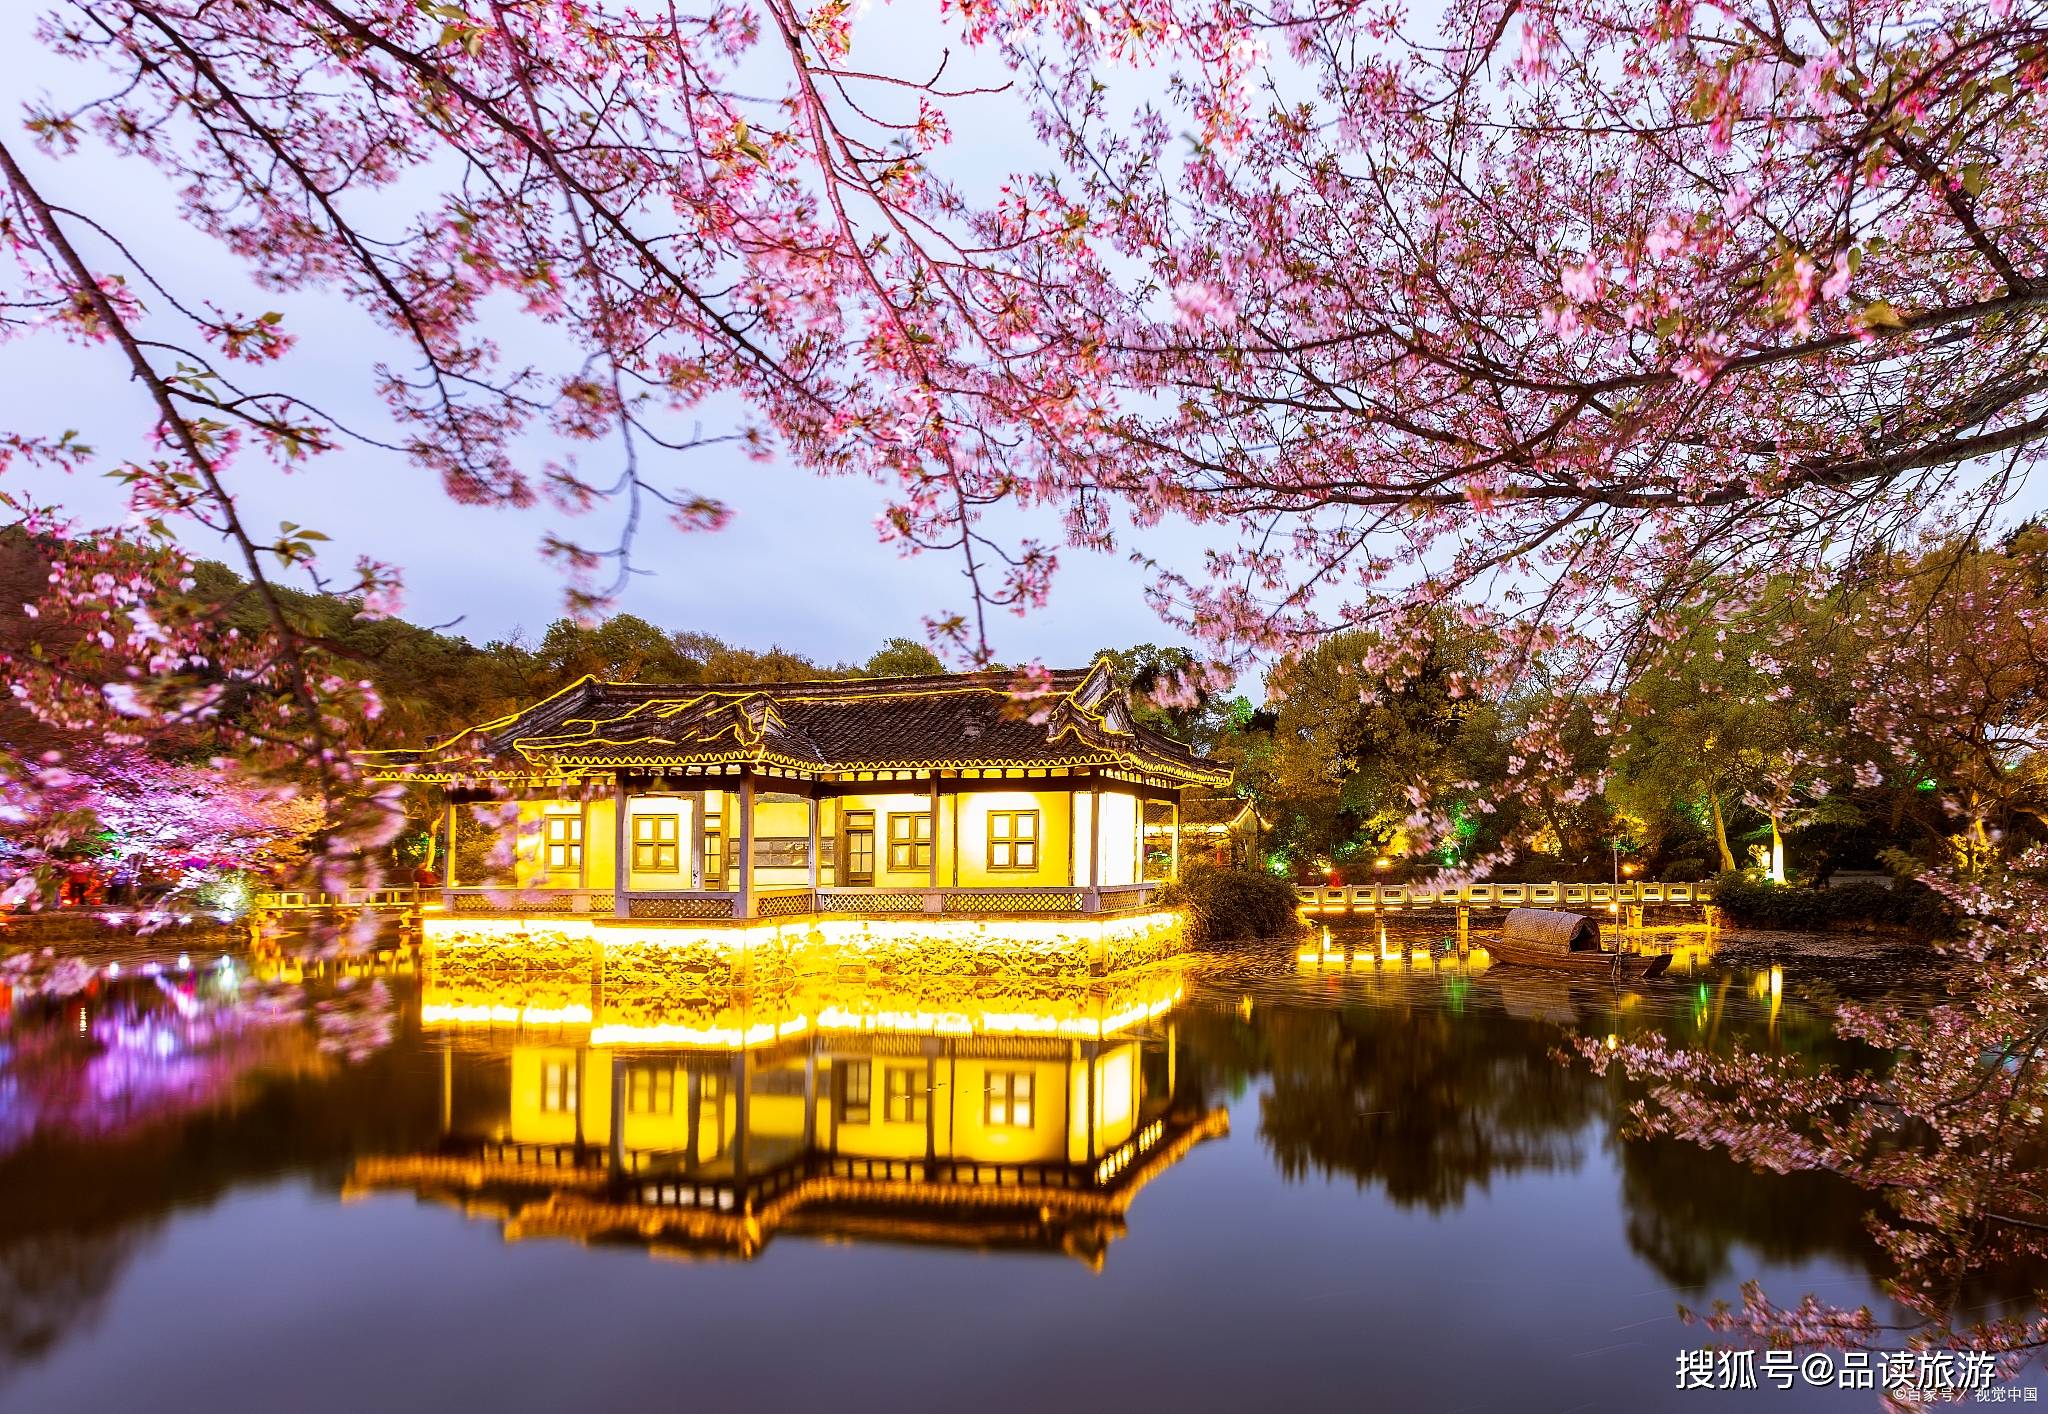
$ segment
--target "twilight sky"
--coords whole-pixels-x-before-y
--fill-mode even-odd
[[[818,479],[781,460],[761,465],[716,447],[681,459],[663,480],[719,497],[738,512],[725,532],[685,536],[656,521],[643,532],[636,558],[650,572],[628,588],[619,606],[669,628],[701,629],[752,647],[783,646],[827,661],[863,659],[890,634],[922,638],[921,615],[968,605],[956,556],[903,557],[878,543],[872,524],[885,503],[882,488],[862,480]],[[331,535],[335,573],[364,553],[402,566],[407,582],[405,617],[484,639],[522,630],[532,638],[559,612],[560,583],[533,550],[559,514],[459,507],[401,457],[372,448],[350,448],[317,458],[303,471],[283,479],[252,457],[238,493],[255,528],[291,519]],[[60,163],[40,158],[13,117],[22,103],[45,93],[75,97],[105,82],[103,74],[51,58],[32,38],[39,0],[16,0],[0,7],[0,89],[9,146],[53,199],[95,212],[190,304],[209,297],[228,308],[281,310],[300,341],[273,378],[346,420],[381,431],[385,419],[372,387],[372,365],[392,347],[364,316],[337,300],[255,292],[236,261],[182,225],[164,178],[144,162],[112,159],[89,143]],[[108,466],[139,453],[152,417],[116,353],[38,337],[0,345],[0,427],[46,436],[76,427]],[[1004,616],[991,626],[999,656],[1076,664],[1101,645],[1175,640],[1142,602],[1143,573],[1122,559],[1065,549],[1050,608],[1025,620]],[[949,110],[957,139],[945,165],[969,176],[970,195],[1035,160],[1013,100],[990,96]],[[83,525],[106,524],[122,514],[118,488],[90,474],[72,479],[16,469],[8,479],[40,501],[68,506]],[[897,58],[935,50],[936,9],[912,0],[864,19],[855,50]],[[1147,531],[1147,552],[1186,565],[1203,542],[1184,527]],[[611,543],[611,529],[581,518],[567,527],[590,543]],[[602,449],[583,449],[593,473],[610,468]],[[191,539],[195,554],[225,558],[222,546]],[[1057,526],[1038,517],[1032,532],[1058,542]],[[948,79],[963,76],[957,53]]]

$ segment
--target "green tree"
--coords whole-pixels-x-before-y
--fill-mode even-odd
[[[1343,865],[1406,849],[1403,824],[1416,809],[1416,794],[1454,812],[1465,825],[1457,849],[1467,859],[1497,844],[1505,816],[1479,807],[1498,799],[1507,767],[1502,708],[1471,691],[1481,645],[1471,634],[1444,629],[1423,647],[1414,671],[1393,681],[1371,666],[1379,640],[1359,631],[1336,634],[1308,652],[1277,666],[1267,677],[1269,708],[1249,725],[1242,776],[1275,826],[1275,840],[1301,866],[1325,857]]]
[[[534,654],[543,689],[551,691],[587,675],[609,681],[685,683],[701,679],[701,665],[683,652],[672,635],[636,615],[617,614],[591,627],[563,617],[548,626]]]
[[[928,646],[911,638],[896,636],[886,639],[882,647],[867,660],[861,671],[871,677],[915,676],[941,674],[946,671],[944,664]]]
[[[1640,813],[1663,819],[1693,811],[1702,815],[1723,871],[1739,866],[1730,841],[1729,817],[1739,808],[1751,808],[1768,823],[1772,875],[1785,878],[1783,828],[1819,778],[1808,762],[1820,737],[1838,723],[1816,625],[1828,615],[1807,609],[1789,586],[1767,594],[1741,617],[1722,622],[1700,614],[1651,661],[1626,692],[1623,717],[1627,730],[1617,762],[1618,793]]]
[[[1243,700],[1226,698],[1210,686],[1202,658],[1188,648],[1147,643],[1124,649],[1106,648],[1097,651],[1097,659],[1108,659],[1117,678],[1126,688],[1134,721],[1202,751],[1212,746],[1228,729]]]

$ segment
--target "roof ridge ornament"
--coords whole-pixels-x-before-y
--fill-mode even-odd
[[[779,703],[766,691],[757,691],[734,703],[734,708],[743,723],[743,731],[753,744],[759,744],[768,733],[786,731],[786,722]]]
[[[1104,699],[1110,696],[1116,684],[1109,660],[1106,656],[1097,658],[1080,682],[1069,695],[1070,699],[1085,711],[1093,712]]]

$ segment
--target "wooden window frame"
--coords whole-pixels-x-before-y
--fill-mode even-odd
[[[581,873],[585,835],[584,815],[555,810],[543,814],[543,867],[547,874]],[[563,827],[558,839],[557,826]]]
[[[987,821],[988,869],[992,872],[1036,872],[1039,866],[1041,837],[1041,811],[1033,810],[988,811]],[[1028,836],[1018,830],[1027,820],[1030,826]],[[1002,821],[1003,831],[999,836],[997,823]]]
[[[676,874],[681,872],[681,814],[634,814],[631,818],[631,868],[634,872]],[[643,838],[643,826],[656,827],[666,825],[668,833],[664,839],[657,829],[651,838]]]
[[[984,1128],[1030,1130],[1035,1124],[1035,1072],[1028,1070],[992,1070],[987,1072],[984,1090]]]
[[[927,1120],[930,1095],[927,1072],[923,1066],[891,1065],[885,1067],[884,1117],[887,1122],[924,1124]]]
[[[888,814],[888,867],[891,872],[930,871],[934,857],[933,814],[928,810],[911,812],[892,812]],[[899,838],[898,821],[906,822],[907,827]]]
[[[877,855],[876,811],[868,810],[844,810],[842,817],[842,837],[845,841],[846,863],[846,885],[851,886],[874,886]],[[866,868],[861,869],[855,847],[855,839],[861,836],[865,837]]]

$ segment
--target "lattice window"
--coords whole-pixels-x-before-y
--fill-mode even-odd
[[[988,817],[988,867],[993,871],[1032,871],[1038,867],[1039,811],[991,811]]]
[[[549,873],[578,873],[582,865],[584,821],[580,814],[549,814],[544,817],[544,835],[546,868]]]
[[[635,871],[672,874],[680,872],[680,816],[673,814],[637,815],[632,819],[633,841],[632,867]]]
[[[889,868],[894,871],[929,870],[933,861],[932,815],[928,812],[894,814],[888,815]]]

